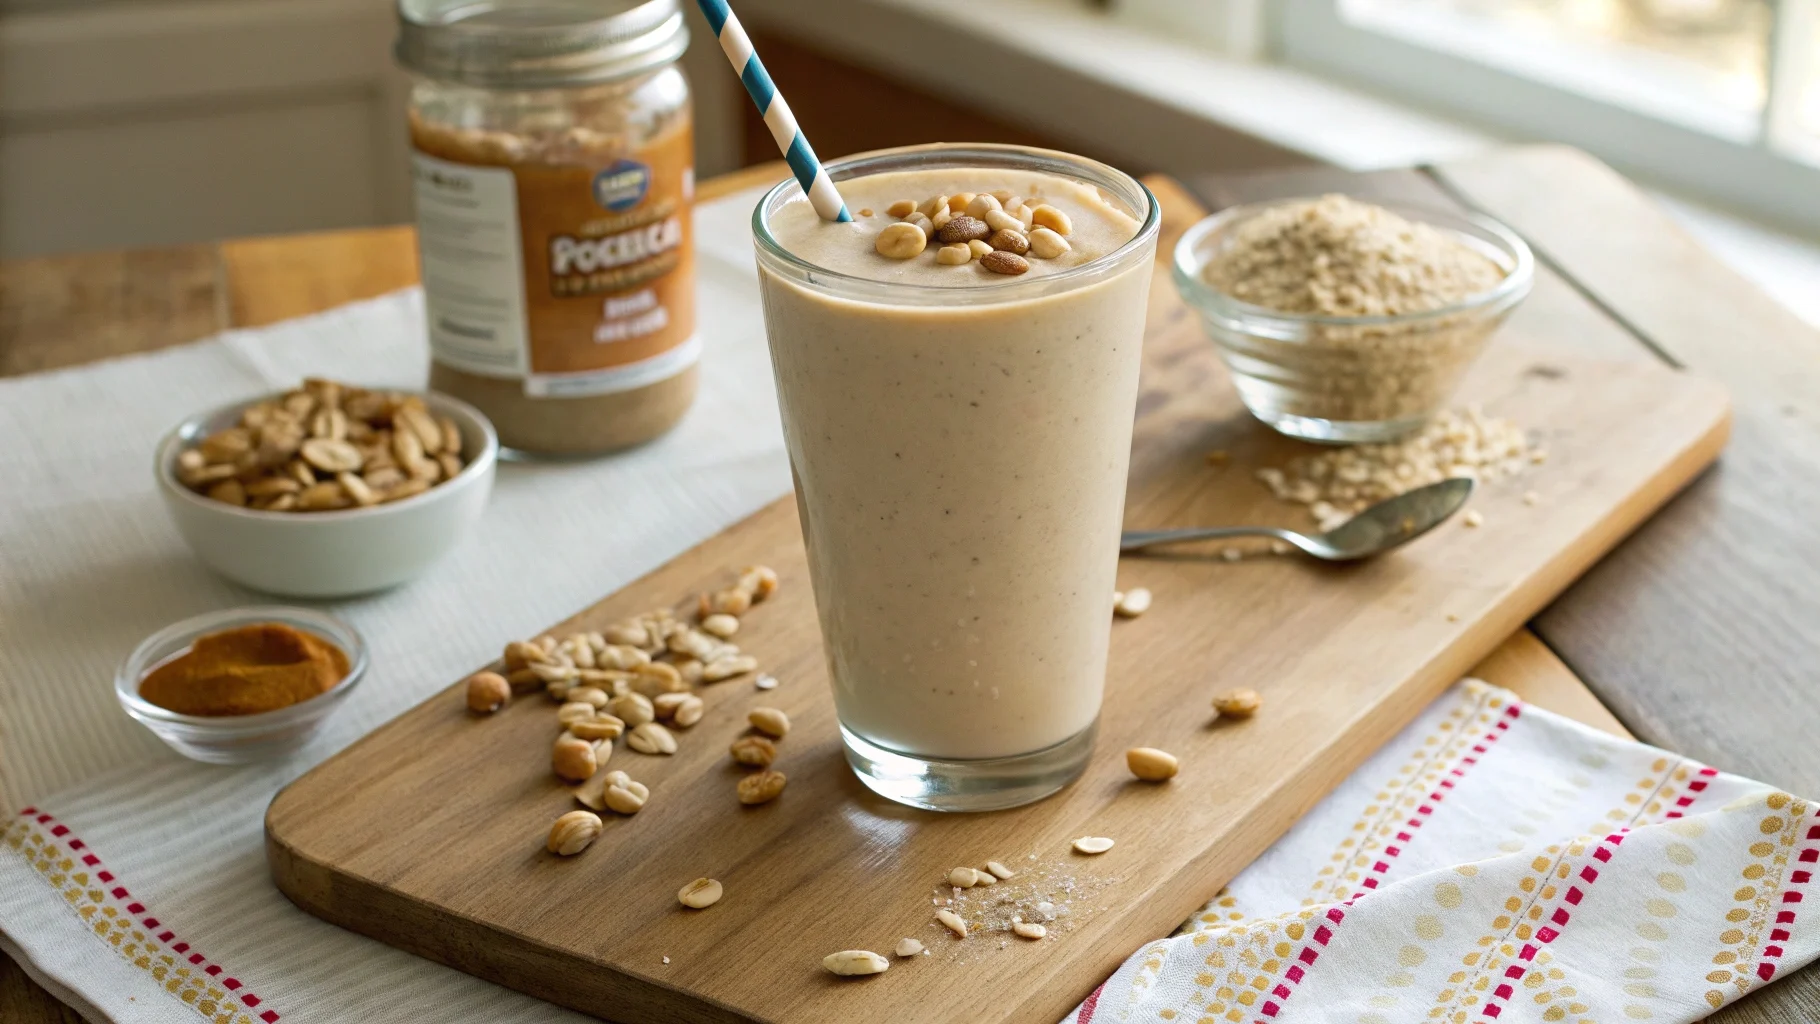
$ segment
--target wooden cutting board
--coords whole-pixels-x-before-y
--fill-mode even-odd
[[[1414,715],[1715,458],[1728,432],[1728,401],[1717,386],[1651,364],[1599,362],[1504,335],[1475,370],[1460,396],[1529,427],[1550,451],[1546,464],[1479,490],[1480,529],[1452,523],[1394,555],[1346,568],[1265,555],[1230,564],[1211,552],[1123,561],[1120,586],[1149,586],[1156,606],[1141,619],[1113,624],[1112,661],[1097,756],[1084,778],[1054,798],[1012,811],[962,817],[909,810],[869,794],[842,761],[794,507],[784,498],[552,630],[590,629],[724,585],[738,566],[765,562],[781,573],[780,593],[748,615],[737,641],[783,684],[765,693],[746,679],[705,688],[708,713],[668,759],[618,751],[613,762],[652,788],[650,804],[634,819],[613,818],[592,848],[566,860],[542,851],[549,824],[574,803],[548,770],[554,711],[543,698],[521,699],[491,719],[474,719],[453,687],[348,748],[278,794],[267,815],[268,856],[276,884],[300,907],[337,924],[559,1004],[623,1022],[1040,1022],[1060,1018],[1140,943],[1170,932]],[[1209,344],[1159,268],[1151,306],[1127,515],[1129,527],[1302,520],[1255,483],[1251,471],[1306,450],[1259,427],[1242,411]],[[1076,881],[1071,916],[1039,944],[988,933],[955,942],[931,922],[933,890],[951,867],[993,860]],[[776,765],[791,778],[780,800],[754,809],[738,805],[727,750],[750,708],[782,707],[795,723]],[[917,936],[934,951],[872,978],[839,979],[821,969],[824,954],[849,947],[888,952],[901,936]],[[1121,751],[1141,743],[1179,754],[1182,774],[1163,787],[1131,781]],[[1241,684],[1264,694],[1265,709],[1249,723],[1210,722],[1209,695]],[[1164,252],[1200,211],[1182,191],[1153,182],[1165,202]],[[702,874],[724,882],[726,898],[705,912],[680,908],[677,888]],[[1088,833],[1116,838],[1114,850],[1091,860],[1069,853],[1069,840]],[[1204,459],[1215,448],[1231,453],[1224,468]]]

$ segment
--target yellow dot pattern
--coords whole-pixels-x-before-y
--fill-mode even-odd
[[[1776,912],[1777,901],[1797,845],[1804,833],[1812,805],[1778,791],[1762,798],[1757,839],[1747,848],[1752,860],[1741,871],[1732,899],[1735,906],[1727,912],[1718,940],[1723,949],[1713,955],[1705,980],[1712,986],[1703,994],[1707,1004],[1715,1010],[1754,987],[1757,955]]]
[[[22,856],[63,898],[97,937],[211,1024],[263,1024],[246,1012],[240,1000],[199,967],[169,951],[110,899],[103,882],[96,878],[30,820],[16,819],[0,827],[0,845]]]

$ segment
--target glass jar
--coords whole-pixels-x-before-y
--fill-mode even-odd
[[[692,223],[693,157],[690,88],[675,62],[687,46],[688,30],[674,0],[400,0],[397,60],[414,75],[409,111],[419,246],[431,353],[430,387],[478,406],[494,423],[504,450],[540,455],[584,455],[622,449],[651,439],[674,427],[692,403],[697,387]]]

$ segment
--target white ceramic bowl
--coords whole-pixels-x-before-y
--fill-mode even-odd
[[[162,497],[180,533],[201,560],[220,575],[254,589],[280,595],[313,598],[341,597],[386,589],[419,576],[459,542],[483,513],[494,479],[499,444],[493,426],[478,410],[460,401],[433,392],[420,394],[433,413],[451,417],[460,429],[468,462],[461,473],[417,496],[371,507],[308,513],[259,511],[215,501],[184,487],[174,475],[178,453],[207,434],[233,425],[244,408],[273,395],[244,401],[187,419],[162,441],[156,454],[155,471]]]

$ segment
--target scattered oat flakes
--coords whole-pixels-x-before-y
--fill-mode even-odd
[[[1306,506],[1322,530],[1332,529],[1367,507],[1420,486],[1463,476],[1486,482],[1520,473],[1529,450],[1524,432],[1512,421],[1484,416],[1477,408],[1439,413],[1417,432],[1399,441],[1337,448],[1294,459],[1281,468],[1265,467],[1255,474],[1278,499]]]

